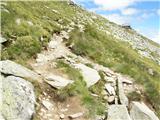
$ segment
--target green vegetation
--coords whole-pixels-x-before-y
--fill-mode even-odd
[[[127,96],[130,101],[141,101],[141,95],[135,91],[132,92],[127,95]]]
[[[160,99],[160,84],[159,80],[160,76],[160,68],[157,64],[150,60],[146,58],[143,58],[134,50],[126,43],[121,41],[117,41],[114,37],[106,35],[106,34],[101,31],[96,30],[94,26],[95,25],[91,25],[87,24],[86,29],[83,33],[78,31],[78,29],[71,33],[71,38],[67,45],[74,43],[72,50],[75,54],[88,57],[94,61],[94,62],[98,62],[98,63],[111,68],[115,71],[125,74],[129,75],[135,79],[137,83],[141,84],[144,86],[146,95],[150,100],[150,101],[155,108],[157,112],[157,114],[160,109],[160,101],[156,101]],[[154,71],[154,75],[149,75],[148,70],[150,68]]]
[[[77,69],[73,68],[61,60],[59,61],[57,61],[57,68],[61,70],[69,76],[71,80],[72,79],[75,80],[73,84],[66,87],[62,89],[57,92],[57,96],[59,101],[64,101],[67,97],[76,95],[80,96],[82,100],[82,104],[89,110],[89,116],[91,117],[95,117],[92,115],[96,115],[96,114],[100,115],[104,113],[105,108],[103,104],[102,103],[102,97],[96,98],[95,99],[92,95],[91,97],[91,93],[88,89],[85,82],[82,77],[80,72]],[[92,90],[95,88],[96,90],[94,91],[99,91],[102,89],[98,89],[98,87],[97,85],[102,86],[101,82],[100,82],[96,85],[97,86],[97,88],[93,86],[91,89]]]
[[[38,2],[34,1],[27,2],[27,1],[23,2],[22,1],[18,2],[5,2],[8,4],[2,4],[1,21],[2,36],[6,38],[9,41],[5,44],[6,48],[2,51],[2,59],[9,59],[18,61],[23,61],[25,62],[32,57],[42,49],[42,47],[45,47],[54,32],[59,32],[60,30],[60,26],[58,26],[58,20],[62,20],[62,25],[65,25],[69,23],[68,19],[72,18],[75,13],[74,8],[69,6],[67,7],[66,8],[67,2],[58,1],[56,2],[42,1]],[[8,12],[5,11],[7,10]]]

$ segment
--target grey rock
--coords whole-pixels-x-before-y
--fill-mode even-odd
[[[110,77],[106,76],[104,77],[105,81],[106,81],[110,83],[115,83],[116,82],[116,78],[114,77]]]
[[[82,112],[78,112],[80,113],[76,113],[68,116],[69,118],[73,119],[83,116],[85,114]]]
[[[116,96],[109,96],[108,99],[108,103],[114,103],[115,97]]]
[[[53,12],[59,14],[59,12],[57,10],[53,9],[52,10]]]
[[[153,111],[148,108],[144,103],[136,102],[132,102],[131,105],[130,115],[132,119],[133,120],[159,120],[157,116],[155,115]]]
[[[16,20],[16,24],[19,25],[21,24],[21,19],[19,18],[17,19]]]
[[[114,87],[111,86],[111,84],[107,84],[109,83],[105,84],[105,88],[109,94],[110,95],[115,95],[115,92]]]
[[[27,21],[28,25],[33,26],[33,25],[32,21]]]
[[[7,75],[12,75],[25,78],[29,78],[33,80],[39,80],[39,76],[38,74],[23,66],[12,61],[8,60],[3,60],[5,61],[0,61],[0,72]]]
[[[154,75],[154,73],[153,69],[149,68],[151,69],[148,69],[148,73],[151,75]]]
[[[132,78],[131,78],[128,76],[122,76],[121,74],[121,79],[122,83],[129,84],[133,84],[133,82]]]
[[[128,104],[128,99],[125,94],[123,87],[122,80],[123,82],[123,77],[119,76],[118,77],[118,86],[119,98],[122,105],[124,105],[128,106],[129,102]]]
[[[110,105],[108,109],[108,116],[107,120],[131,120],[131,119],[128,113],[127,109],[125,105]]]
[[[47,109],[48,110],[52,109],[53,108],[53,104],[46,100],[43,100],[42,103]]]
[[[96,115],[95,119],[93,120],[104,120],[105,119],[105,115]]]
[[[3,90],[2,95],[3,96],[2,101],[2,109],[1,107],[2,115],[3,115],[5,119],[10,120],[29,120],[31,119],[33,114],[35,110],[35,98],[34,89],[33,85],[29,82],[21,78],[13,76],[9,76],[5,78],[3,78],[2,82],[3,86]]]
[[[69,36],[67,32],[65,31],[61,31],[61,34],[63,38],[68,39],[69,39]]]
[[[100,76],[98,72],[96,70],[89,67],[83,64],[79,63],[80,64],[74,64],[75,68],[80,69],[81,72],[86,83],[87,83],[87,87],[89,87],[93,85],[99,81],[100,80]]]
[[[8,41],[4,38],[0,36],[0,44],[5,42]]]
[[[60,76],[55,75],[51,74],[53,75],[49,75],[45,77],[47,83],[54,87],[58,89],[60,89],[68,85],[68,84],[72,84],[73,82],[74,81],[70,80],[64,78]]]
[[[62,113],[60,116],[60,119],[64,119],[65,117],[64,113],[63,115]]]

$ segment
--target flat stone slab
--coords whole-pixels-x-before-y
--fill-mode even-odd
[[[29,78],[34,80],[38,80],[40,78],[38,74],[27,68],[21,65],[9,60],[3,60],[5,61],[0,61],[0,72],[7,75],[12,75],[25,78]]]
[[[53,75],[49,75],[45,77],[47,83],[56,88],[59,89],[63,88],[69,84],[72,84],[73,82],[74,81],[70,80],[63,78],[63,77],[52,74]]]
[[[144,103],[136,102],[132,102],[131,105],[130,115],[132,119],[133,120],[160,120],[158,118],[153,111],[148,108]]]
[[[94,69],[87,66],[83,64],[79,63],[80,64],[72,64],[76,67],[74,68],[80,69],[81,73],[82,73],[85,83],[86,81],[87,87],[89,87],[93,85],[99,81],[100,80],[100,76],[98,72]]]
[[[107,120],[131,120],[131,119],[128,113],[127,109],[125,105],[110,105],[108,109],[108,116]]]

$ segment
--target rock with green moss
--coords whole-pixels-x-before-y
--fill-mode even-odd
[[[2,82],[3,86],[2,84],[3,89],[2,96],[2,106],[0,107],[1,109],[2,116],[7,120],[29,120],[31,119],[33,114],[35,110],[35,98],[34,89],[33,85],[29,82],[21,78],[13,76],[9,76],[7,77],[3,77]]]

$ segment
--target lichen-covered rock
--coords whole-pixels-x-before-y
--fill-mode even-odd
[[[2,116],[7,120],[29,120],[31,119],[33,114],[35,110],[35,100],[34,89],[33,85],[29,82],[21,78],[13,76],[9,76],[7,77],[2,79],[3,89],[2,96],[2,106],[0,107],[1,109]]]
[[[132,102],[131,105],[130,115],[132,119],[133,120],[159,120],[157,116],[156,116],[152,110],[151,110],[143,103],[136,102]]]
[[[7,75],[12,75],[25,78],[29,78],[34,80],[38,80],[39,78],[38,74],[23,66],[12,61],[8,60],[3,60],[5,61],[0,61],[0,72]]]

